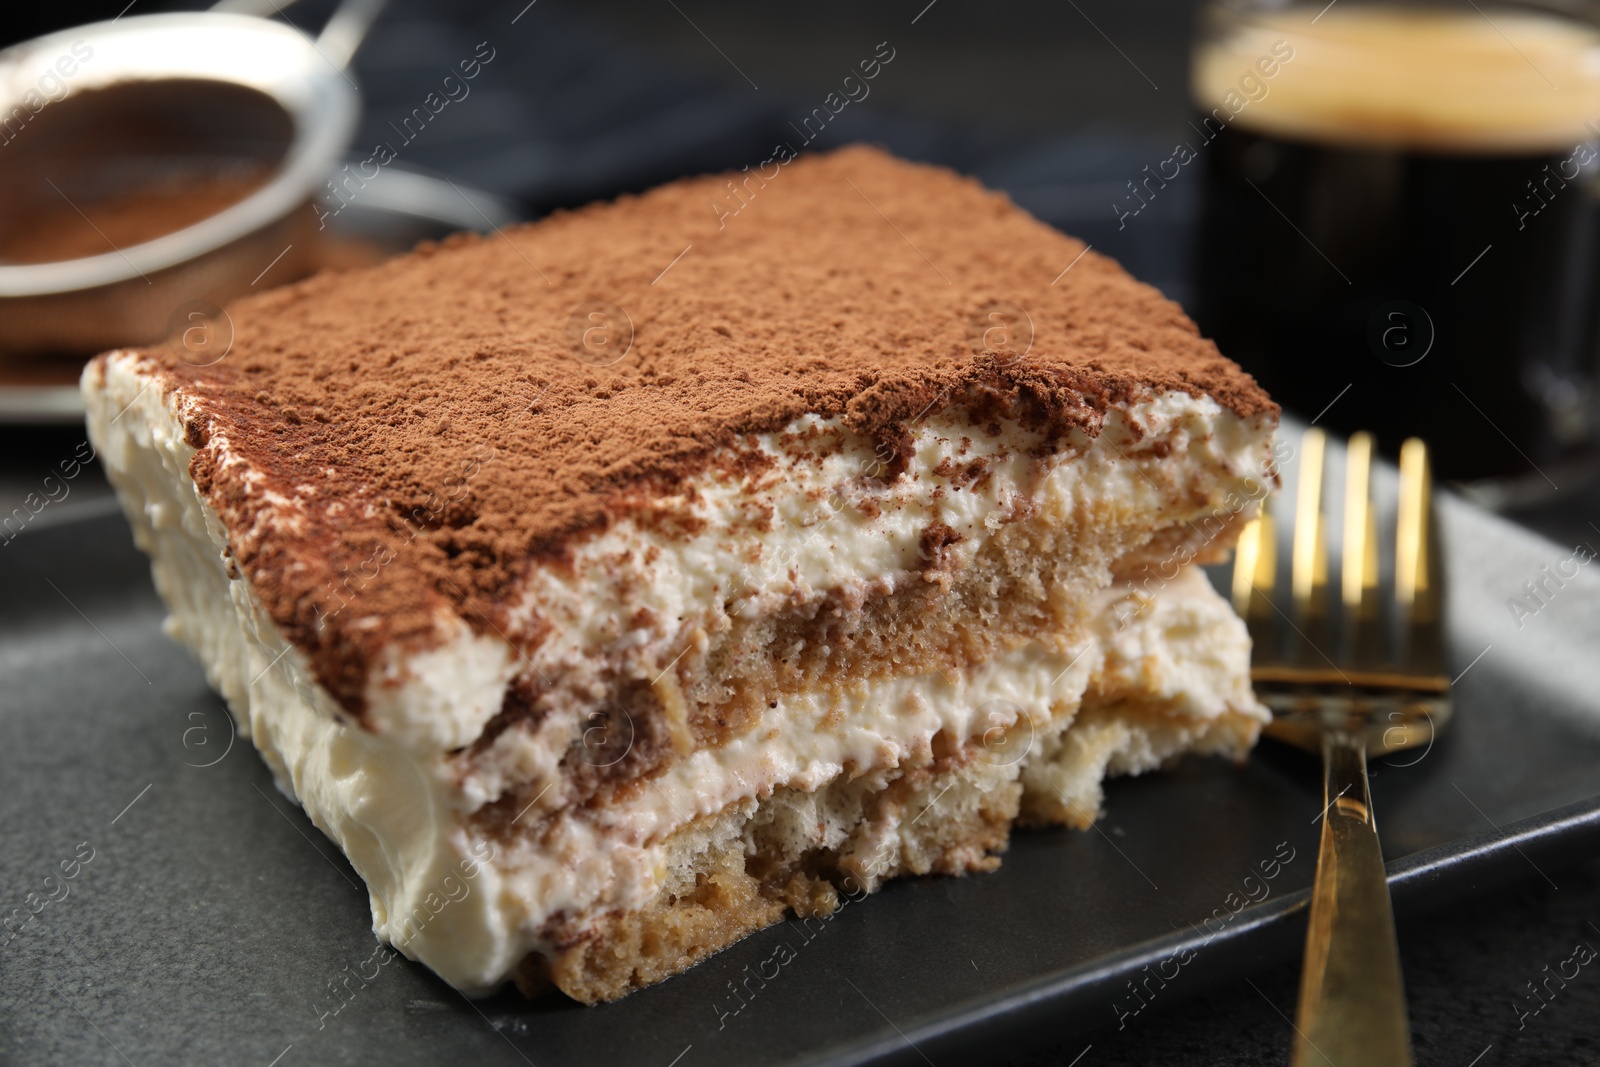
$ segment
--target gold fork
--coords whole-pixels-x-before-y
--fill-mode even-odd
[[[1367,757],[1431,743],[1451,712],[1442,617],[1441,575],[1426,448],[1417,438],[1402,445],[1394,557],[1393,606],[1387,609],[1379,587],[1380,561],[1377,515],[1372,503],[1373,437],[1359,432],[1347,443],[1339,602],[1330,603],[1326,516],[1322,506],[1326,437],[1314,427],[1303,435],[1295,508],[1287,611],[1275,595],[1278,568],[1273,520],[1265,511],[1244,529],[1235,555],[1232,597],[1253,638],[1252,676],[1258,697],[1274,712],[1266,734],[1323,756],[1325,805],[1295,1030],[1294,1066],[1383,1067],[1413,1063],[1392,909],[1367,782]]]

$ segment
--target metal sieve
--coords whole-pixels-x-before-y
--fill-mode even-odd
[[[265,179],[242,199],[180,228],[120,248],[107,237],[105,252],[46,262],[0,263],[0,355],[87,354],[112,346],[151,342],[165,336],[185,307],[223,302],[248,290],[270,270],[278,282],[307,272],[313,262],[315,219],[308,203],[351,143],[359,110],[359,93],[344,68],[385,0],[345,0],[316,41],[288,26],[246,13],[253,4],[225,3],[210,11],[120,18],[54,33],[0,51],[0,187],[8,191],[0,216],[70,208],[92,226],[92,204],[161,172],[180,175],[255,167]]]

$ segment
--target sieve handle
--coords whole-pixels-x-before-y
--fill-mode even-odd
[[[343,0],[316,39],[316,45],[320,53],[341,70],[346,68],[376,19],[387,4],[387,0]],[[219,0],[210,10],[265,18],[278,14],[294,4],[297,0]]]

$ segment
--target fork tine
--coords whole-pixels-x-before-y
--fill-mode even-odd
[[[1277,571],[1276,533],[1272,517],[1263,505],[1262,511],[1244,527],[1240,534],[1235,551],[1232,585],[1232,598],[1236,611],[1246,622],[1257,660],[1276,659],[1281,646],[1278,622],[1272,603]]]
[[[1317,520],[1320,516],[1325,444],[1325,433],[1313,427],[1303,434],[1298,480],[1293,536],[1291,584],[1293,600],[1298,613],[1309,607],[1315,585]]]
[[[1443,675],[1446,671],[1441,608],[1442,578],[1437,529],[1434,519],[1429,461],[1426,446],[1420,439],[1410,438],[1402,445],[1400,461],[1400,493],[1396,535],[1396,598],[1405,632],[1405,663],[1410,669]]]
[[[1323,665],[1331,663],[1329,655],[1332,645],[1328,611],[1326,522],[1322,507],[1322,497],[1326,436],[1322,429],[1312,428],[1306,431],[1302,441],[1293,535],[1291,569],[1291,588],[1296,628],[1296,654],[1293,659]]]
[[[1382,621],[1379,609],[1377,533],[1376,516],[1371,504],[1370,475],[1375,443],[1371,433],[1359,432],[1350,438],[1347,446],[1341,587],[1347,638],[1346,652],[1358,666],[1373,666],[1386,660]]]
[[[1422,587],[1426,588],[1425,514],[1429,487],[1426,448],[1421,439],[1411,438],[1403,442],[1400,458],[1400,489],[1398,505],[1395,591],[1397,602],[1403,611],[1410,612],[1415,604],[1420,578]]]
[[[1341,573],[1342,598],[1346,609],[1360,609],[1365,598],[1365,581],[1368,568],[1366,564],[1369,503],[1369,484],[1373,442],[1372,434],[1363,431],[1352,435],[1347,444],[1343,554]]]
[[[1240,532],[1235,549],[1232,580],[1232,601],[1236,612],[1243,618],[1248,618],[1256,588],[1255,579],[1261,551],[1261,527],[1264,512],[1248,522]]]

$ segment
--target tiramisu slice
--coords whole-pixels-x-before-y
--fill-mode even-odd
[[[276,775],[368,882],[376,934],[464,990],[551,982],[581,1001],[607,1000],[672,974],[787,913],[827,913],[840,896],[902,874],[993,869],[1017,819],[1085,826],[1098,814],[1105,775],[1143,772],[1184,751],[1244,755],[1266,717],[1249,690],[1246,631],[1192,565],[1221,553],[1270,485],[1276,408],[1170,301],[973,182],[863,148],[670,186],[488,237],[459,237],[365,271],[323,276],[234,304],[228,354],[186,359],[183,346],[104,354],[84,374],[91,430],[171,612],[170,631],[193,650]]]

